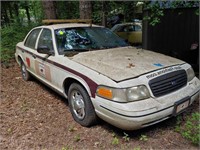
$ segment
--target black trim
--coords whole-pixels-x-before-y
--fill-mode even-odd
[[[176,102],[175,101],[173,113],[171,114],[174,116],[176,116],[180,114],[186,110],[190,105],[191,96],[190,98],[189,96],[187,97],[182,99]],[[182,110],[180,112],[176,113],[177,108],[179,105],[184,103],[185,102],[188,101],[188,106]]]
[[[199,90],[192,95],[190,96],[192,97],[198,93],[199,93],[200,90]]]
[[[153,79],[149,80],[149,86],[152,92],[155,97],[159,97],[170,93],[180,89],[186,85],[187,85],[187,75],[185,70],[183,69],[179,70],[178,70],[168,73],[164,74]]]
[[[111,110],[105,107],[100,105],[100,107],[101,107],[109,111],[122,116],[127,117],[136,118],[143,117],[157,113],[163,111],[172,107],[174,107],[174,105],[172,105],[163,109],[162,109],[158,111],[153,112],[148,114],[137,116],[130,116],[122,114],[119,113]]]

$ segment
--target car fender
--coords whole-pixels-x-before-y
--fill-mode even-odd
[[[63,88],[63,92],[66,98],[67,96],[67,94],[66,89],[68,91],[69,88],[72,83],[76,82],[80,84],[80,85],[84,87],[90,97],[92,97],[91,89],[88,84],[87,84],[85,80],[84,80],[80,77],[73,75],[65,77],[62,83],[63,83],[62,88]],[[69,83],[68,87],[64,87],[66,86],[66,82],[69,82],[68,85]],[[69,80],[74,80],[72,81]]]

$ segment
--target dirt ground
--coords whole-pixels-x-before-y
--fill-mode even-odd
[[[26,82],[22,80],[19,66],[13,61],[9,68],[1,67],[1,83],[0,116],[0,150],[22,150],[36,149],[51,150],[84,149],[131,149],[135,150],[146,149],[200,149],[196,146],[195,146],[189,141],[183,138],[180,133],[175,132],[177,118],[172,118],[158,124],[136,131],[124,131],[116,128],[103,121],[101,121],[95,126],[87,128],[81,126],[74,121],[70,113],[66,100],[35,79],[31,81]],[[198,111],[199,103],[197,99],[187,112],[181,115],[182,117],[192,112]]]

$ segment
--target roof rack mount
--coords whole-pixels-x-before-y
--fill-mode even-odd
[[[92,19],[45,19],[47,20],[42,20],[42,23],[45,24],[52,24],[67,23],[83,23],[92,24]]]

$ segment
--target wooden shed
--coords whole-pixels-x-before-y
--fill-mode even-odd
[[[168,55],[181,59],[191,64],[196,71],[198,70],[199,62],[199,48],[195,50],[191,50],[191,46],[194,42],[199,44],[199,16],[194,12],[197,10],[197,6],[192,8],[184,8],[168,9],[164,9],[164,15],[165,16],[161,17],[161,22],[155,26],[151,26],[148,22],[149,21],[143,21],[143,41],[142,48],[154,51]],[[146,16],[149,12],[149,10],[144,10],[144,11],[143,15]]]

